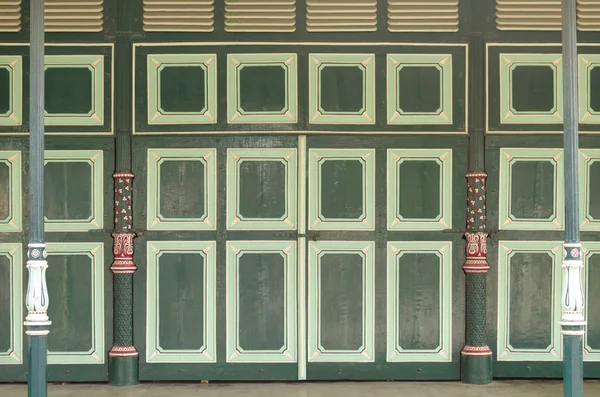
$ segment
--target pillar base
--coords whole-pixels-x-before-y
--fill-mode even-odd
[[[47,337],[45,333],[47,329],[42,330],[37,330],[38,334],[30,335],[29,338],[28,363],[28,372],[27,376],[28,390],[28,396],[45,397],[47,396]]]
[[[492,366],[492,355],[481,355],[461,354],[461,382],[468,384],[482,385],[492,383],[493,379]]]
[[[133,386],[139,384],[138,363],[139,359],[138,354],[134,356],[109,356],[109,384],[113,386]]]

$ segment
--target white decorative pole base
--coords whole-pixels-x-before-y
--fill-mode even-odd
[[[27,328],[26,335],[46,335],[50,332],[47,328],[51,323],[47,314],[49,300],[46,279],[46,271],[48,267],[47,259],[46,245],[41,243],[30,243],[28,246],[28,259],[27,263],[28,275],[28,286],[26,298],[26,305],[28,312],[24,324]]]

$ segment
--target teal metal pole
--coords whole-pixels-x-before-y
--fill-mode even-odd
[[[562,0],[562,42],[563,64],[564,132],[565,214],[565,232],[564,255],[562,266],[563,283],[562,288],[562,310],[561,323],[564,350],[563,355],[563,365],[564,397],[583,397],[583,338],[585,333],[584,298],[582,283],[583,260],[580,239],[579,220],[578,141],[578,98],[576,0]]]
[[[30,191],[30,240],[28,246],[28,258],[27,262],[28,276],[28,285],[26,299],[27,315],[24,324],[27,328],[26,333],[29,341],[28,358],[28,397],[47,397],[47,336],[49,332],[50,321],[47,314],[48,304],[48,294],[46,282],[47,257],[44,236],[44,86],[44,0],[30,0],[30,7],[30,120],[29,153]]]

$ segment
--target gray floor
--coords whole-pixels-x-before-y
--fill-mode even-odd
[[[389,396],[424,397],[476,397],[480,396],[493,397],[507,396],[546,397],[563,397],[562,382],[558,381],[503,381],[484,386],[470,386],[455,382],[442,383],[438,382],[427,383],[403,382],[358,383],[351,382],[329,383],[295,383],[251,384],[247,383],[225,384],[175,384],[161,383],[147,384],[126,388],[117,388],[106,385],[83,385],[79,384],[57,385],[49,385],[48,397],[185,397],[189,396],[202,397],[263,397],[267,396],[288,397],[385,397]],[[0,397],[27,397],[27,385],[0,385]],[[592,381],[585,384],[584,394],[588,397],[600,397],[600,381]]]

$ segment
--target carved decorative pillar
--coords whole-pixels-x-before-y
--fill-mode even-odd
[[[466,249],[467,258],[463,268],[466,274],[466,344],[461,352],[462,360],[462,376],[465,383],[482,384],[491,382],[491,370],[492,352],[487,344],[486,329],[486,276],[489,269],[487,258],[486,204],[486,182],[487,174],[483,172],[471,172],[466,175],[468,188],[467,193],[468,212],[467,216]]]
[[[114,259],[111,268],[113,273],[114,305],[114,344],[109,353],[110,367],[110,379],[112,385],[129,385],[138,383],[138,353],[133,344],[133,275],[137,268],[133,261],[134,247],[133,241],[136,235],[132,230],[132,182],[134,175],[129,172],[118,172],[113,175],[115,187],[114,191],[115,203],[114,231],[112,235],[114,243],[113,250]]]

